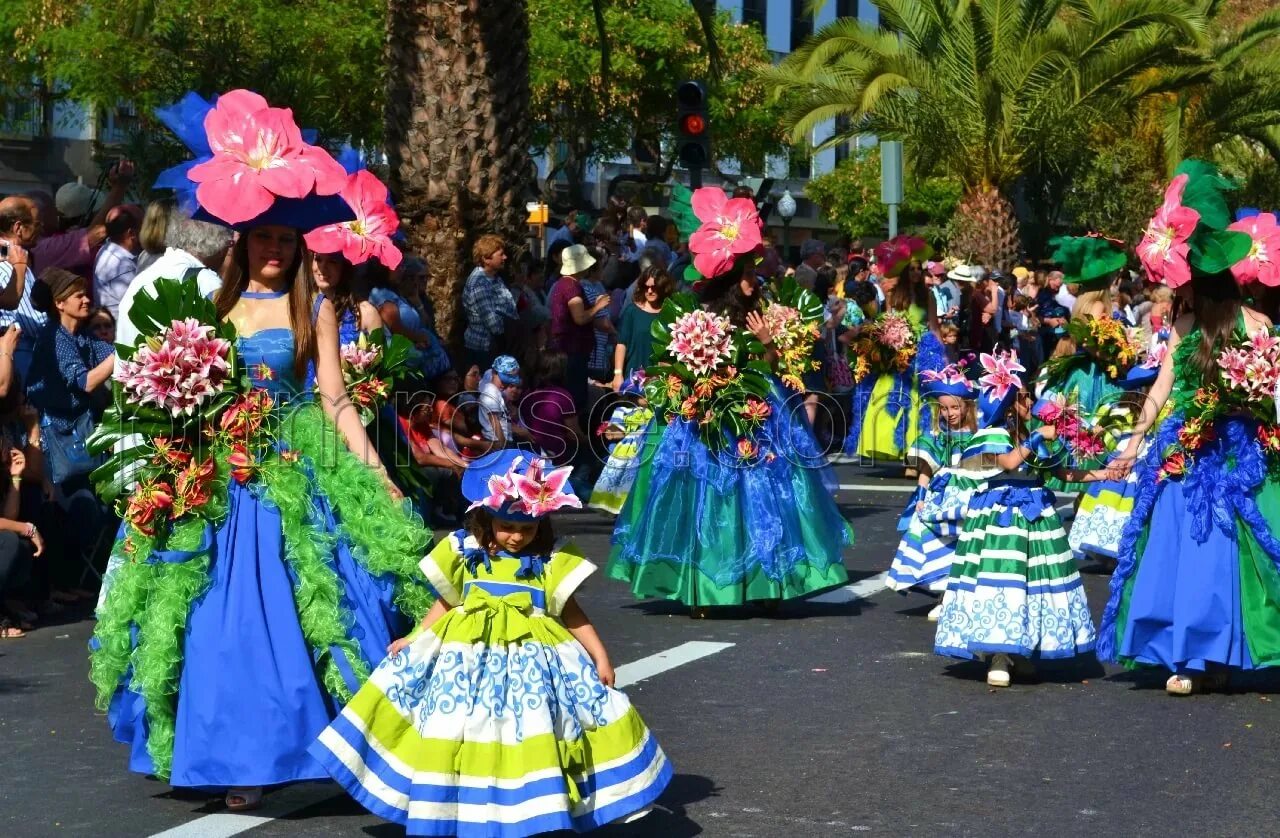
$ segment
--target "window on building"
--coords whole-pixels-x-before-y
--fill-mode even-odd
[[[834,150],[835,163],[838,164],[851,156],[851,141],[845,141],[836,146]],[[847,116],[836,117],[835,124],[835,133],[837,136],[845,134],[849,131],[851,123]]]
[[[137,131],[139,126],[139,118],[136,108],[132,103],[121,101],[114,107],[105,109],[103,114],[102,129],[97,138],[102,142],[108,144],[121,144],[127,142],[131,134]]]
[[[795,51],[813,32],[814,17],[809,13],[809,0],[792,0],[791,5],[792,9],[791,34],[791,49]]]
[[[859,4],[858,0],[837,0],[836,5],[836,17],[842,17],[859,18]]]
[[[795,179],[806,179],[812,176],[812,150],[806,145],[799,145],[790,147],[788,177]]]
[[[762,33],[766,31],[767,23],[767,9],[768,5],[767,0],[743,0],[742,9],[742,22],[745,24],[754,24],[758,25]]]
[[[0,91],[0,136],[18,138],[32,138],[40,136],[43,131],[43,112],[39,99],[34,90],[7,88]]]

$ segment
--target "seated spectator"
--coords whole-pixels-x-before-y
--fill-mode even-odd
[[[511,420],[511,407],[517,398],[522,384],[521,368],[513,357],[504,355],[494,359],[493,366],[482,375],[479,384],[479,419],[482,437],[488,443],[488,450],[499,450],[514,446],[518,438],[530,439],[527,430]]]
[[[369,302],[376,310],[381,322],[390,332],[404,336],[414,344],[415,352],[409,360],[423,381],[435,378],[452,366],[449,355],[424,312],[422,290],[427,280],[428,272],[426,263],[414,256],[405,259],[399,269],[370,291]]]
[[[473,459],[485,450],[486,444],[484,438],[478,436],[460,406],[460,377],[456,371],[448,370],[431,383],[434,397],[430,404],[431,434],[442,443],[445,448],[465,461]],[[479,373],[476,369],[475,378],[478,383]]]
[[[42,427],[50,477],[55,486],[68,479],[87,483],[87,475],[92,466],[83,447],[93,429],[91,394],[110,381],[115,365],[114,346],[90,337],[84,328],[89,320],[90,303],[84,279],[58,268],[44,270],[33,290],[33,304],[48,315],[52,321],[40,337],[32,366],[28,396],[43,418]]]
[[[108,213],[106,225],[107,237],[95,260],[92,286],[95,305],[108,309],[113,317],[117,315],[120,303],[137,273],[137,254],[142,251],[139,236],[142,219],[141,213],[136,206],[127,205],[114,208]]]
[[[0,468],[6,469],[10,477],[9,484],[3,488],[3,497],[0,501],[0,606],[4,607],[0,619],[0,639],[20,638],[33,627],[38,615],[29,609],[20,596],[32,572],[33,560],[44,555],[44,543],[41,534],[35,525],[20,519],[20,488],[26,469],[25,453],[0,441]]]
[[[111,344],[115,344],[116,332],[116,319],[109,310],[103,307],[99,307],[92,310],[89,317],[87,328],[88,333],[97,340]]]
[[[574,465],[582,453],[588,450],[590,444],[581,429],[576,408],[571,395],[565,387],[566,357],[562,352],[548,351],[541,356],[534,378],[534,388],[521,399],[519,409],[520,420],[528,429],[538,449],[558,466]]]

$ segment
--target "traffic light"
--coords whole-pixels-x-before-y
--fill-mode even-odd
[[[708,100],[705,86],[699,81],[690,80],[680,84],[677,90],[678,118],[677,131],[677,158],[683,166],[690,170],[691,177],[700,180],[701,170],[710,164]]]

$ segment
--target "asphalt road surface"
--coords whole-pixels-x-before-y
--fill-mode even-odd
[[[1123,836],[1268,836],[1280,833],[1280,672],[1241,679],[1228,691],[1180,700],[1164,695],[1162,673],[1129,673],[1088,659],[1042,665],[1040,681],[996,691],[986,687],[984,665],[949,661],[932,655],[932,625],[924,618],[934,599],[884,591],[879,578],[890,562],[898,538],[893,526],[907,496],[908,484],[842,465],[840,503],[857,531],[858,543],[845,554],[852,585],[769,613],[750,608],[695,622],[676,604],[634,601],[621,585],[596,577],[579,596],[601,633],[628,693],[673,761],[677,775],[653,814],[635,825],[602,829],[601,836],[757,838],[867,834],[894,836],[1118,835]],[[89,620],[80,618],[0,645],[0,836],[164,836],[168,838],[224,838],[231,835],[398,836],[401,831],[369,815],[327,783],[298,785],[268,793],[263,809],[251,815],[228,815],[218,798],[182,792],[126,771],[124,747],[113,742],[86,679]],[[612,521],[594,513],[564,515],[559,525],[594,557],[604,559]],[[1086,565],[1084,578],[1096,619],[1104,605],[1107,577]]]

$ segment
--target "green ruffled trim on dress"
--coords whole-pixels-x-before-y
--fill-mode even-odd
[[[301,630],[315,656],[318,673],[328,693],[346,703],[354,695],[332,655],[334,648],[340,649],[361,685],[370,673],[348,631],[353,619],[341,604],[341,584],[329,561],[340,536],[361,566],[373,575],[395,574],[395,604],[414,622],[420,621],[434,601],[416,567],[432,538],[417,515],[389,496],[378,474],[348,451],[336,428],[316,405],[303,405],[291,413],[280,437],[302,457],[292,462],[276,457],[263,464],[258,481],[266,503],[280,510],[285,557],[296,580],[293,593]],[[158,549],[196,548],[207,526],[217,527],[225,518],[227,485],[226,451],[217,451],[214,518],[190,518],[175,525],[167,538],[148,537],[126,523],[126,538],[117,543],[114,551],[126,558],[99,613],[90,660],[90,678],[96,687],[96,705],[104,711],[128,672],[131,685],[145,700],[149,752],[158,777],[168,778],[172,763],[177,694],[183,657],[182,645],[192,604],[208,588],[211,545],[182,563],[136,561],[137,556],[150,556]],[[336,536],[317,527],[312,484],[318,483],[339,523]],[[138,627],[137,644],[133,643],[132,626]]]

